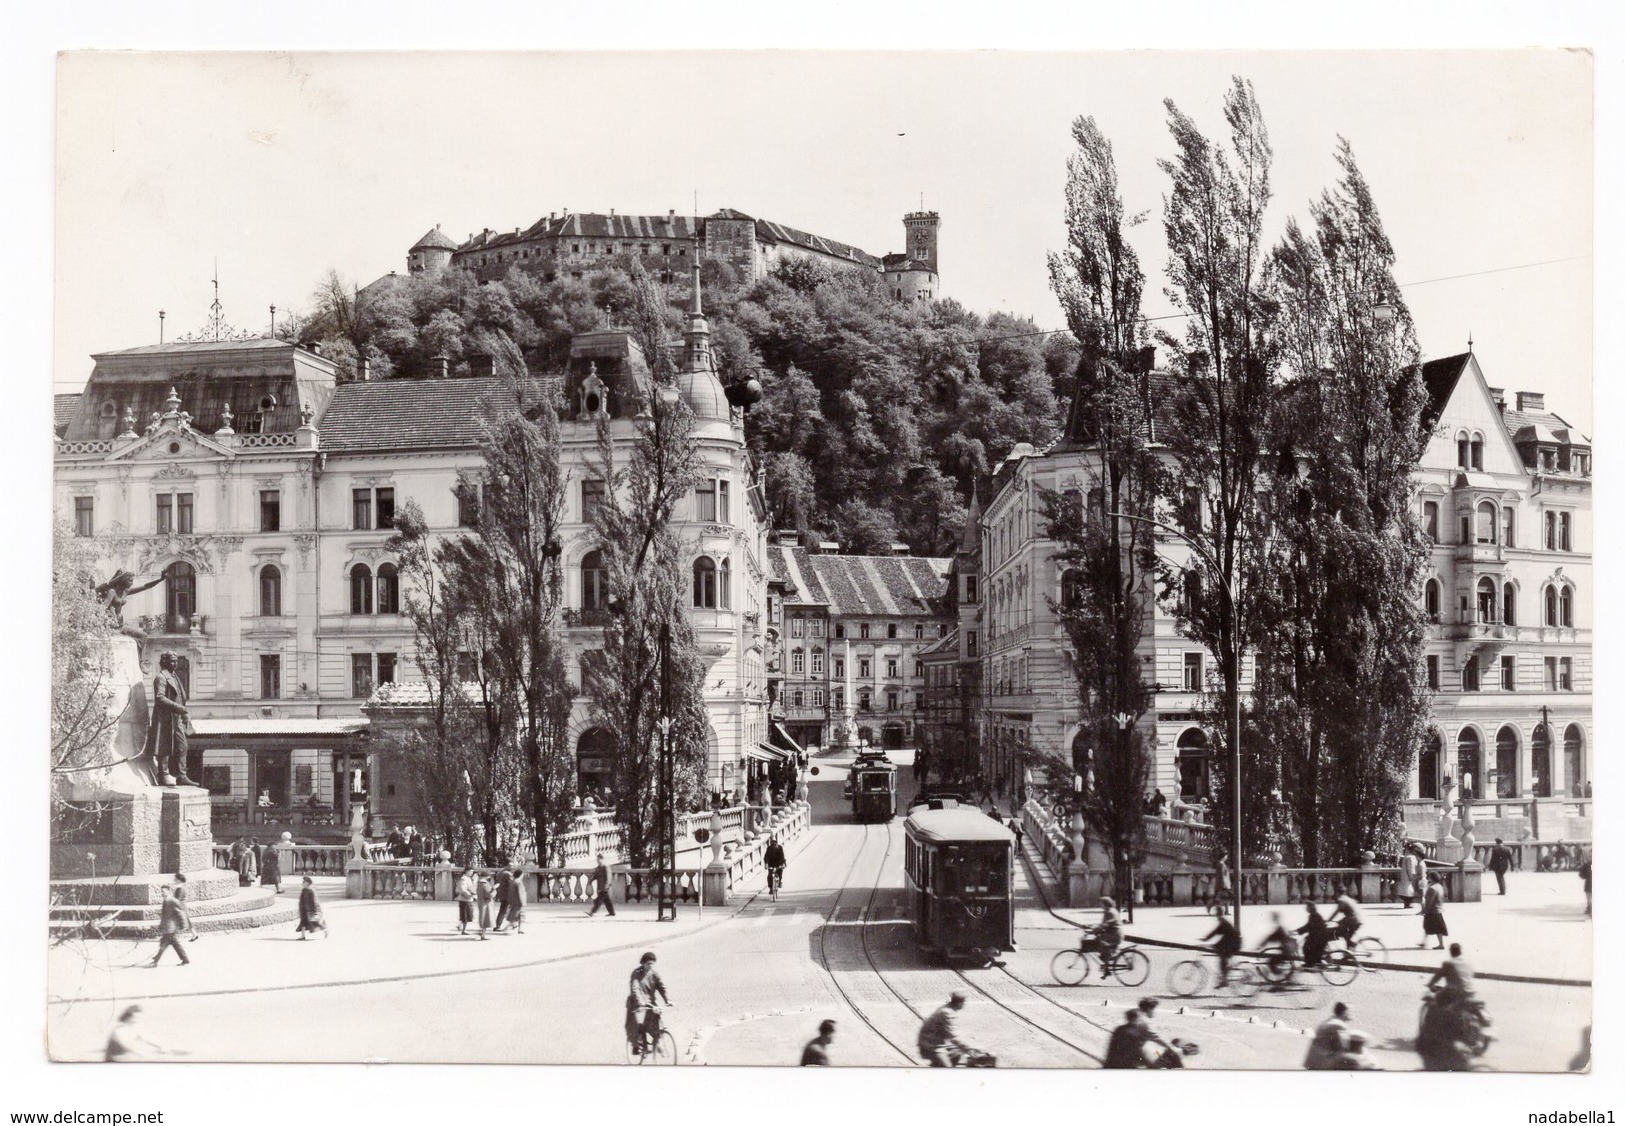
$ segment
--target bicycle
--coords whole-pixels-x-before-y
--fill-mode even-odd
[[[1352,955],[1362,968],[1369,970],[1375,964],[1386,964],[1389,960],[1389,950],[1385,943],[1374,935],[1364,934],[1352,939],[1340,934],[1334,939],[1342,941],[1348,953]]]
[[[1350,984],[1359,973],[1360,966],[1355,956],[1346,950],[1327,950],[1319,964],[1311,965],[1303,962],[1300,956],[1278,950],[1265,954],[1259,973],[1270,987],[1291,985],[1300,971],[1317,975],[1328,984],[1341,987]]]
[[[773,902],[777,902],[782,884],[783,872],[783,867],[779,866],[768,867],[768,877],[767,882],[769,895]]]
[[[1068,949],[1060,951],[1051,960],[1051,974],[1060,984],[1074,986],[1081,984],[1092,972],[1098,973],[1103,980],[1114,976],[1124,986],[1135,987],[1146,981],[1150,971],[1150,960],[1140,949],[1130,946],[1121,946],[1108,962],[1094,952],[1081,949]]]
[[[1179,997],[1191,997],[1206,991],[1215,974],[1209,969],[1207,959],[1187,959],[1177,963],[1168,971],[1167,982],[1170,992]],[[1259,968],[1253,963],[1237,956],[1232,958],[1228,977],[1214,985],[1215,991],[1228,990],[1243,998],[1252,998],[1264,984]]]
[[[659,1006],[651,1006],[640,1033],[626,1039],[627,1064],[677,1065],[677,1049],[674,1035],[664,1025],[662,1015],[664,1010]],[[640,1051],[640,1041],[646,1042],[647,1046]]]

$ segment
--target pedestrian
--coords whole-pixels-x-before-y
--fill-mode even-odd
[[[1306,923],[1295,932],[1305,936],[1303,944],[1303,957],[1305,966],[1318,966],[1322,964],[1327,947],[1331,938],[1331,930],[1324,917],[1320,915],[1316,903],[1306,902],[1307,914]]]
[[[475,884],[475,895],[478,914],[479,937],[482,941],[487,939],[487,930],[492,926],[491,903],[494,896],[493,885],[489,873],[482,871],[477,876]]]
[[[229,851],[229,867],[234,872],[239,870],[241,856],[246,847],[246,839],[240,835],[231,845]]]
[[[1585,915],[1589,917],[1592,913],[1592,857],[1588,851],[1579,866],[1579,874],[1582,880],[1586,901]]]
[[[141,1006],[132,1004],[123,1011],[110,1033],[104,1054],[104,1062],[137,1062],[147,1056],[186,1054],[166,1049],[144,1035],[139,1023],[139,1017],[142,1011]]]
[[[190,958],[180,943],[178,934],[193,930],[184,902],[176,898],[171,887],[167,885],[162,888],[159,945],[151,964],[153,968],[157,966],[165,949],[173,947],[183,966],[190,964]]]
[[[276,894],[280,894],[281,870],[279,849],[268,845],[262,852],[260,863],[260,875],[259,882],[261,886],[272,886],[275,890]]]
[[[406,855],[405,838],[399,826],[392,827],[386,839],[386,850],[391,857],[398,860]]]
[[[826,1019],[819,1025],[819,1034],[804,1047],[799,1066],[829,1066],[828,1049],[833,1040],[837,1023],[832,1019]]]
[[[947,1003],[935,1011],[923,1022],[917,1037],[917,1048],[921,1057],[929,1062],[931,1067],[950,1067],[955,1065],[969,1053],[969,1047],[958,1039],[956,1028],[957,1015],[967,1001],[965,993],[954,991]]]
[[[458,934],[467,935],[467,928],[474,918],[473,912],[475,893],[475,887],[472,869],[465,869],[460,875],[454,892],[458,913]]]
[[[1444,949],[1444,939],[1449,933],[1442,910],[1444,898],[1444,889],[1439,873],[1430,874],[1424,897],[1422,909],[1424,932],[1424,938],[1420,946],[1426,949],[1428,936],[1434,936],[1438,941],[1437,949]]]
[[[593,917],[600,906],[606,907],[608,917],[614,917],[616,913],[610,892],[610,871],[603,853],[598,853],[595,866],[591,878],[595,887],[595,897],[592,906],[586,914]]]
[[[1488,867],[1495,876],[1501,897],[1506,895],[1506,874],[1510,870],[1512,861],[1510,850],[1505,846],[1502,838],[1496,837],[1490,852],[1488,861]]]
[[[240,887],[253,887],[258,868],[252,839],[246,839],[243,849],[238,858],[237,868]]]
[[[1012,816],[1008,821],[1008,827],[1015,836],[1015,842],[1016,852],[1018,856],[1022,855],[1024,850],[1024,831],[1022,822],[1019,816]]]
[[[506,893],[506,901],[508,920],[514,933],[523,933],[522,928],[525,900],[523,874],[519,866],[511,870],[511,878],[508,883]]]
[[[494,878],[494,893],[498,908],[493,933],[502,933],[504,925],[509,909],[509,885],[513,878],[505,866],[499,868]]]
[[[1409,844],[1401,859],[1397,892],[1404,909],[1408,910],[1421,895],[1423,884],[1423,874],[1425,866],[1419,845]]]
[[[1344,1002],[1334,1004],[1333,1014],[1317,1027],[1303,1064],[1304,1069],[1315,1070],[1337,1070],[1337,1060],[1347,1051],[1346,1035],[1349,1030],[1349,1008]]]
[[[312,877],[308,876],[303,877],[299,900],[299,923],[296,929],[301,940],[305,940],[310,932],[321,930],[326,938],[330,935],[323,913],[314,889]]]
[[[185,873],[177,872],[174,877],[174,893],[177,899],[184,904],[187,900],[187,885],[188,879]]]

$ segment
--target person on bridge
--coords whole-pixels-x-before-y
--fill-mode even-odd
[[[473,920],[473,910],[475,894],[475,885],[471,868],[463,871],[459,877],[454,893],[458,914],[458,934],[466,935],[468,926]]]
[[[591,877],[596,889],[593,904],[587,913],[590,917],[595,915],[600,906],[606,907],[608,917],[614,917],[616,913],[610,894],[611,881],[609,868],[604,853],[597,853],[596,864]]]
[[[1100,958],[1103,969],[1111,964],[1122,941],[1122,918],[1112,897],[1101,897],[1102,915],[1100,924],[1086,930],[1080,941],[1079,952],[1096,952]]]
[[[805,1046],[800,1061],[800,1066],[829,1066],[828,1049],[833,1040],[837,1023],[832,1019],[826,1019],[819,1025],[819,1035]]]
[[[1462,949],[1459,943],[1451,943],[1448,956],[1426,984],[1430,989],[1439,984],[1439,1001],[1448,1004],[1471,1001],[1475,993],[1475,976],[1473,970],[1462,956]]]
[[[777,892],[782,886],[783,873],[786,866],[786,858],[782,845],[776,836],[771,836],[763,856],[763,862],[768,871],[769,881],[769,888],[776,898]]]
[[[1425,865],[1420,846],[1413,843],[1408,845],[1400,861],[1400,874],[1397,892],[1404,909],[1409,909],[1420,896],[1424,883],[1424,873]]]
[[[1445,894],[1440,875],[1435,872],[1430,874],[1422,906],[1424,937],[1421,948],[1427,948],[1427,936],[1434,936],[1437,940],[1437,949],[1444,949],[1444,939],[1449,933],[1442,909]]]
[[[1349,1010],[1345,1003],[1339,1002],[1334,1005],[1333,1013],[1317,1027],[1303,1064],[1304,1069],[1315,1070],[1337,1070],[1337,1060],[1347,1051],[1347,1041]]]
[[[649,1025],[648,1017],[658,1000],[666,1005],[672,1004],[661,977],[656,970],[657,956],[652,951],[643,953],[638,966],[630,974],[628,996],[626,1002],[626,1035],[635,1053],[641,1055],[647,1048],[645,1033]]]
[[[1589,917],[1592,913],[1592,855],[1587,851],[1579,867],[1579,874],[1583,882],[1583,888],[1586,899],[1585,915]]]
[[[487,931],[492,924],[491,905],[494,895],[493,885],[489,873],[481,871],[476,879],[475,895],[478,912],[479,937],[482,941],[487,939]]]
[[[301,940],[307,939],[309,933],[320,929],[325,937],[330,936],[322,910],[314,889],[312,876],[304,876],[299,898],[299,921],[297,929]]]
[[[956,1029],[957,1014],[966,1004],[966,995],[958,991],[951,993],[949,1001],[926,1018],[919,1031],[917,1045],[920,1056],[929,1062],[931,1067],[954,1067],[970,1053],[969,1047],[957,1038]]]
[[[1512,859],[1510,851],[1505,845],[1502,838],[1496,837],[1490,852],[1487,866],[1495,876],[1500,896],[1506,896],[1506,875],[1512,866]]]
[[[513,878],[505,867],[500,867],[494,878],[494,895],[498,906],[493,933],[502,933],[505,920],[509,910],[509,903],[508,886]]]
[[[1217,909],[1217,920],[1213,930],[1202,941],[1214,943],[1211,948],[1218,959],[1220,970],[1218,983],[1221,988],[1227,981],[1231,960],[1242,950],[1242,940],[1238,930],[1229,918],[1228,908],[1221,906]]]
[[[1333,937],[1343,940],[1352,952],[1354,938],[1363,924],[1358,902],[1346,893],[1337,897],[1334,910],[1327,923],[1336,924]]]
[[[514,933],[523,933],[522,926],[525,903],[524,883],[522,869],[516,866],[511,870],[511,878],[507,885],[505,905],[507,909],[508,920]]]
[[[1332,936],[1331,930],[1325,918],[1321,916],[1315,903],[1306,901],[1307,917],[1304,925],[1297,929],[1296,933],[1305,936],[1303,944],[1303,958],[1306,966],[1318,966],[1323,963],[1325,954]]]

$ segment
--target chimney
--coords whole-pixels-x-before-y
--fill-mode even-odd
[[[470,357],[470,375],[474,377],[486,377],[494,375],[494,357],[488,354],[481,354]]]
[[[307,344],[307,350],[312,354],[318,357],[322,355],[320,342],[313,341]]]
[[[1187,359],[1188,373],[1194,376],[1205,376],[1209,368],[1209,354],[1205,351],[1196,351],[1189,354]]]
[[[1544,412],[1544,393],[1521,391],[1517,393],[1517,409],[1521,411]]]
[[[443,355],[432,358],[434,376],[441,379],[445,379],[449,377],[449,358]]]
[[[1490,387],[1488,390],[1492,400],[1498,409],[1504,412],[1506,405],[1505,392],[1503,388]]]
[[[609,215],[612,219],[615,215],[615,211],[614,208],[609,208]]]
[[[819,554],[834,555],[839,553],[840,546],[838,542],[832,541],[820,541],[817,546]]]
[[[785,547],[794,548],[799,546],[799,531],[792,529],[782,529],[777,532],[778,541],[780,545]]]
[[[370,381],[370,359],[366,357],[362,357],[360,361],[359,368],[358,377],[360,381]]]
[[[889,545],[891,554],[895,556],[906,556],[910,554],[910,546],[905,543],[893,543]]]

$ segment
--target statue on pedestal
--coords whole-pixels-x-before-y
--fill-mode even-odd
[[[151,706],[152,710],[143,755],[151,758],[155,778],[162,786],[197,785],[185,775],[188,740],[191,733],[186,692],[176,672],[177,664],[175,654],[166,651],[160,657],[160,668],[154,679]]]

